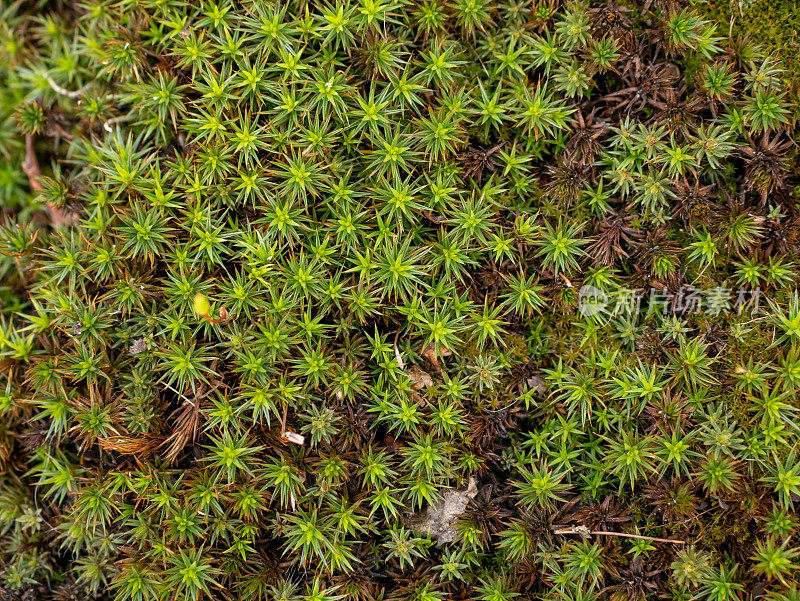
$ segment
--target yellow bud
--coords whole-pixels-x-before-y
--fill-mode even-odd
[[[195,296],[193,304],[194,310],[198,315],[204,317],[209,315],[210,307],[210,303],[208,299],[202,294],[198,292]]]

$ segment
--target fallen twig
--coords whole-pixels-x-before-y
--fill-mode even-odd
[[[594,531],[585,526],[579,526],[565,527],[553,526],[554,534],[560,535],[571,534],[577,534],[587,539],[590,535],[611,536],[666,543],[673,544],[685,544],[685,541],[676,539],[670,539],[633,534],[605,531]]]
[[[202,315],[210,324],[217,324],[226,321],[228,318],[228,312],[224,307],[219,310],[219,318],[211,318],[209,314]]]
[[[34,134],[28,133],[25,139],[26,145],[25,160],[22,165],[23,170],[28,178],[31,189],[35,192],[41,191],[45,188],[41,182],[42,173],[35,153],[34,144]],[[63,226],[71,223],[70,215],[67,212],[51,203],[47,201],[46,206],[52,224],[56,226]]]
[[[22,166],[29,179],[31,189],[38,192],[44,188],[40,181],[41,171],[34,149],[34,139],[33,134],[26,134],[26,149],[25,160]]]

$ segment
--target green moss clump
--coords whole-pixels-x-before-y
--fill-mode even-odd
[[[797,130],[784,78],[763,50],[730,40],[708,17],[679,1],[381,0],[80,0],[0,1],[0,600],[229,601],[637,601],[646,600],[741,601],[747,591],[762,601],[796,600],[799,551],[796,511],[800,498],[800,231],[792,139]]]

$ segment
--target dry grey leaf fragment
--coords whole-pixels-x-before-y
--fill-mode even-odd
[[[459,518],[465,511],[469,503],[478,494],[476,479],[470,476],[467,488],[463,490],[457,489],[448,489],[441,492],[439,501],[416,513],[409,520],[409,527],[428,535],[440,545],[455,540],[457,534],[455,526]]]
[[[411,382],[414,390],[419,392],[420,391],[432,387],[434,384],[433,378],[428,373],[416,366],[412,366],[405,372]]]
[[[128,350],[129,354],[134,356],[142,353],[147,350],[147,342],[143,337],[134,341],[130,346]]]
[[[536,375],[532,375],[526,379],[526,383],[528,388],[535,391],[539,397],[544,397],[547,391],[547,387],[545,381],[540,377]]]
[[[300,445],[303,445],[305,441],[305,437],[297,433],[287,430],[282,433],[283,438],[289,442]]]
[[[452,351],[443,345],[439,345],[437,349],[433,343],[430,343],[422,350],[421,355],[429,361],[437,371],[441,371],[441,367],[438,360],[439,357],[448,357],[452,355]]]

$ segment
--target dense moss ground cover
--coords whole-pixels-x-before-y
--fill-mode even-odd
[[[728,5],[687,6],[676,0],[615,3],[512,0],[338,0],[331,2],[113,0],[0,3],[0,599],[480,600],[798,600],[800,319],[796,131],[790,40],[755,46],[714,23]]]
[[[719,21],[721,27],[726,26],[729,34],[746,36],[771,54],[779,56],[786,69],[786,76],[796,92],[800,78],[800,5],[790,0],[755,0],[730,2],[730,0],[701,0],[696,6],[709,17]]]

